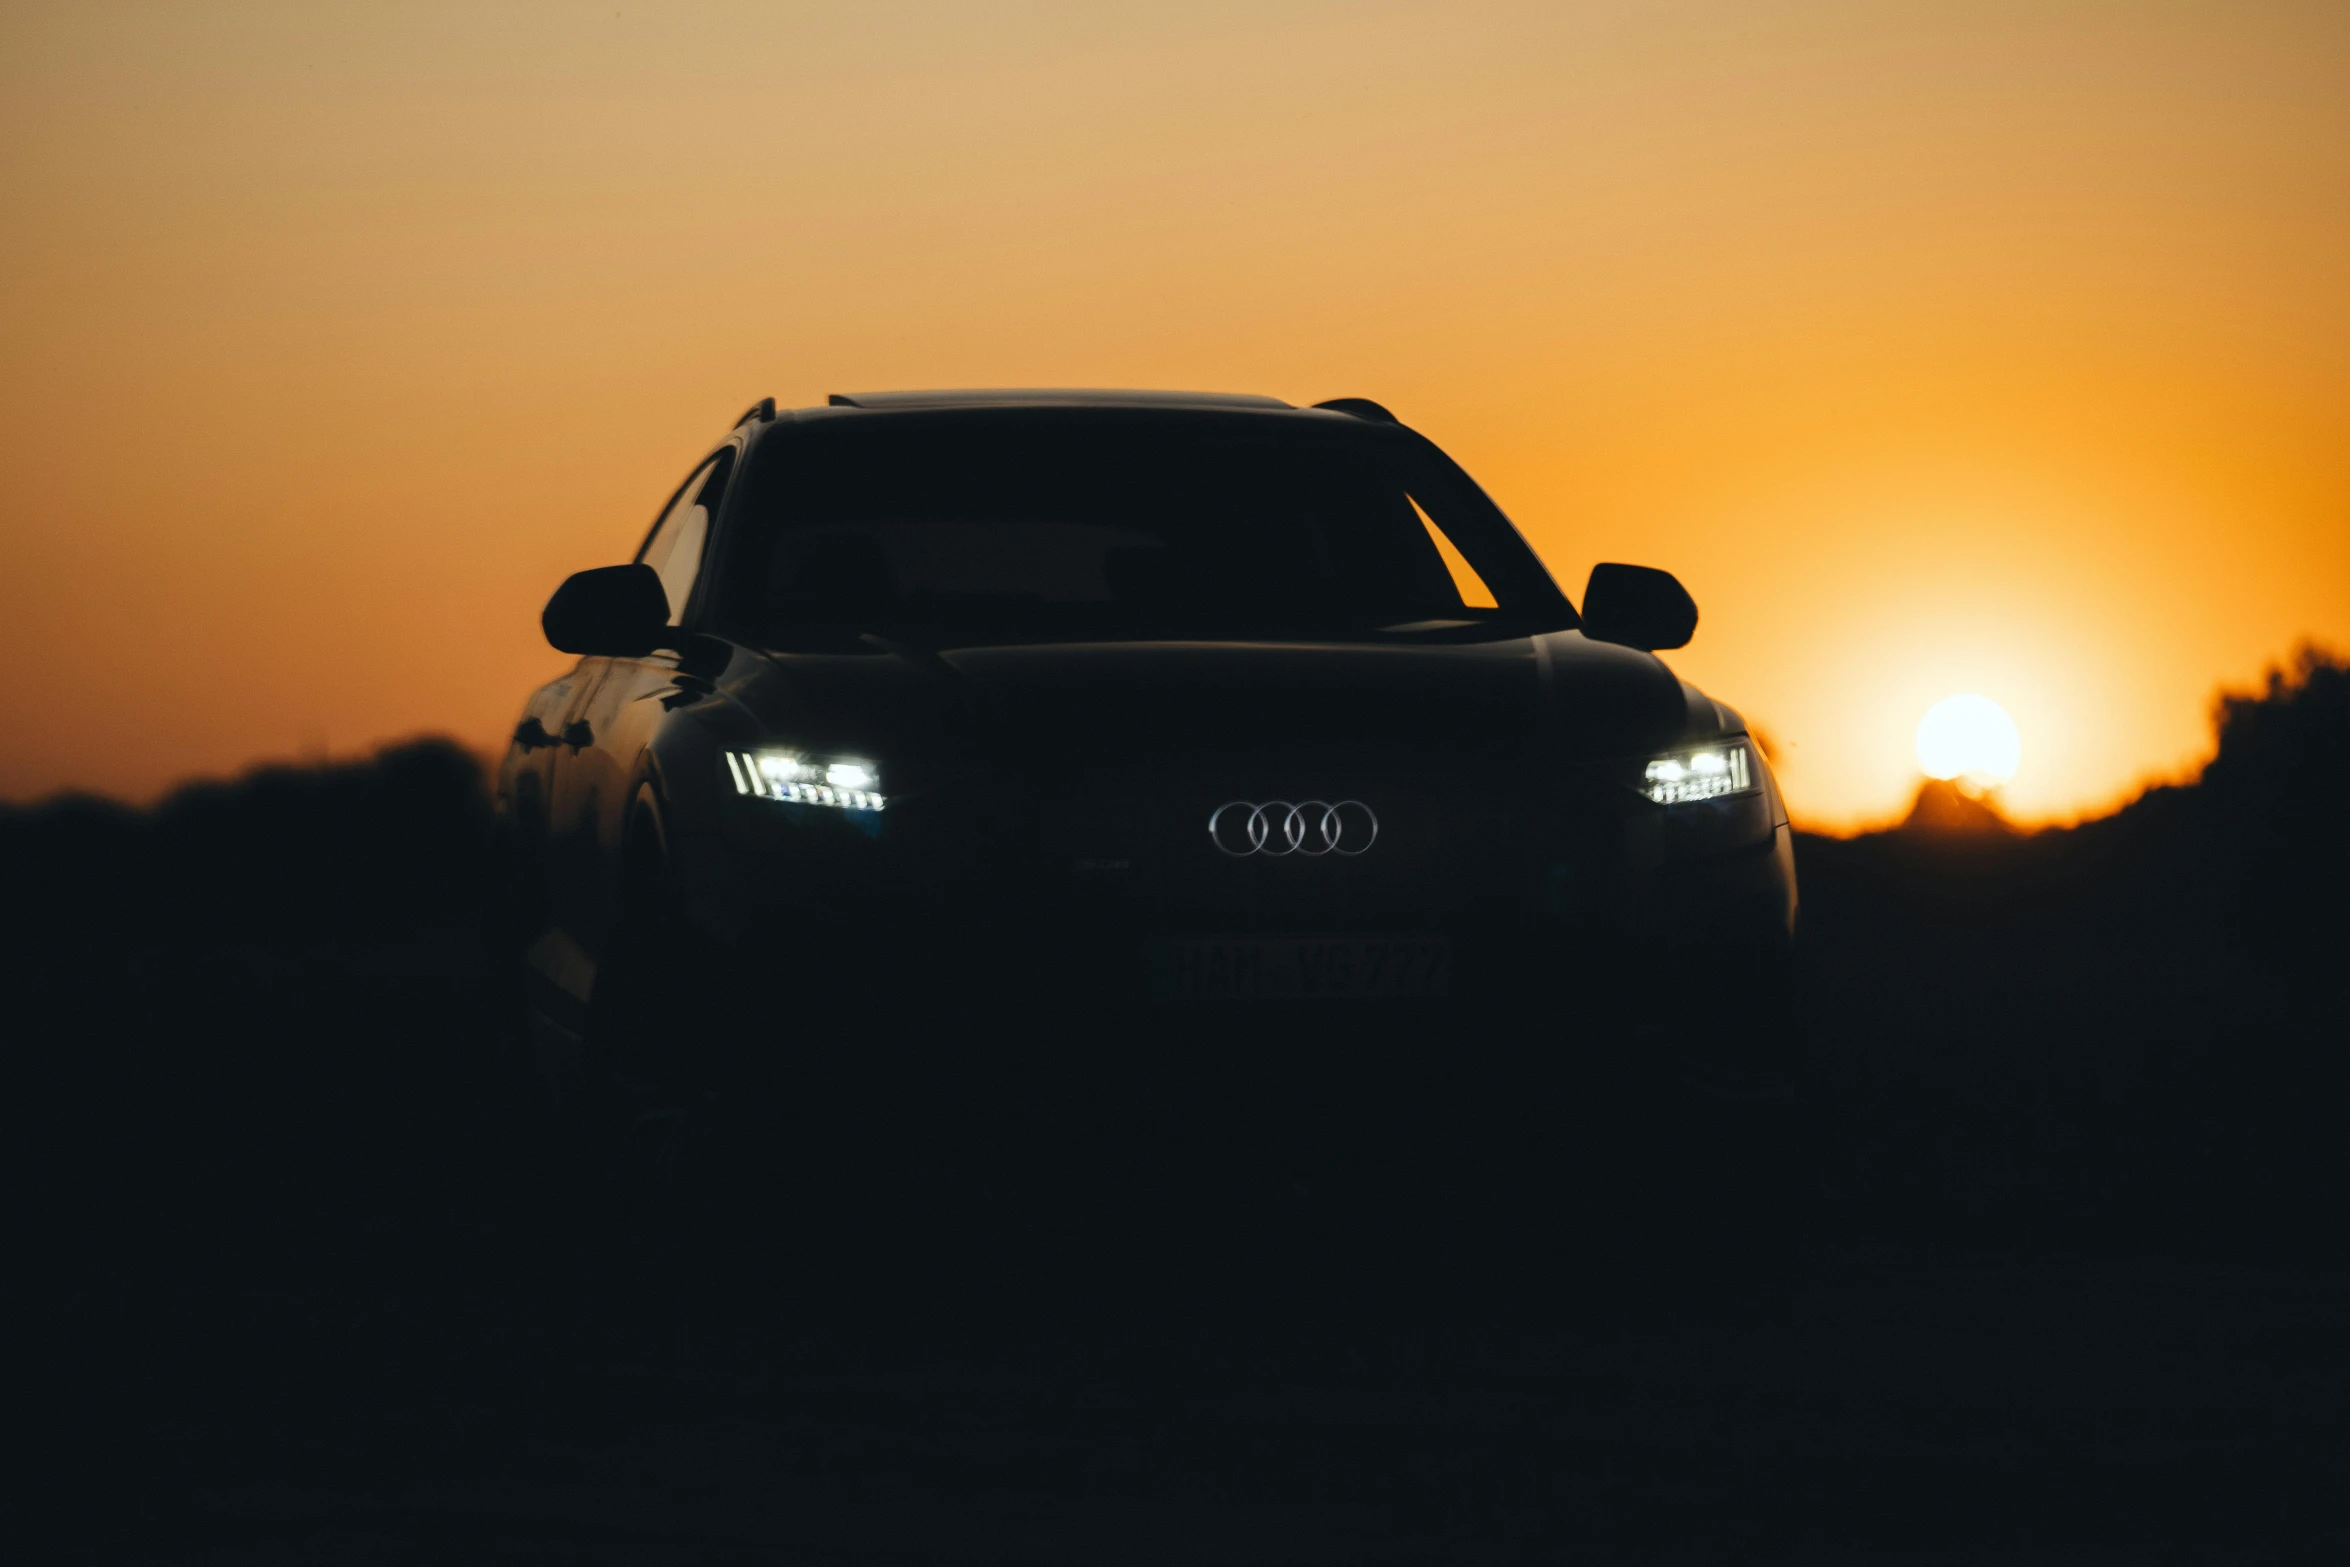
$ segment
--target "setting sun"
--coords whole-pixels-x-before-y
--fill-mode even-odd
[[[1983,695],[1965,693],[1947,697],[1928,710],[1917,727],[1915,745],[1918,764],[1927,777],[1944,780],[1957,779],[1981,788],[2005,783],[2013,777],[2021,760],[2021,741],[2015,723],[2003,708]]]

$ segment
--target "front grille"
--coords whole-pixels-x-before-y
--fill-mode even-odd
[[[1148,774],[1096,775],[1062,804],[1048,805],[1033,814],[1033,850],[1044,877],[1063,879],[1076,907],[1122,912],[1154,926],[1205,930],[1436,929],[1517,896],[1524,856],[1518,803],[1499,792],[1478,794],[1448,780],[1387,768],[1281,768],[1235,763]],[[1331,852],[1321,852],[1319,805],[1296,828],[1304,839],[1299,852],[1283,853],[1287,803],[1360,801],[1365,813],[1346,812],[1345,832],[1362,831],[1365,816],[1376,815],[1377,832],[1357,854],[1343,836]],[[1249,835],[1226,831],[1222,849],[1208,834],[1211,814],[1232,803],[1271,806],[1263,849],[1249,854]]]

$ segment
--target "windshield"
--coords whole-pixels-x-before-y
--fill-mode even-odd
[[[1460,502],[1437,477],[1415,485],[1411,451],[1388,433],[1261,417],[1030,410],[818,420],[790,431],[782,449],[761,455],[728,558],[727,620],[771,642],[812,626],[951,638],[1312,637],[1343,633],[1421,634],[1484,625],[1513,607],[1489,593],[1466,562],[1449,565],[1438,533]],[[1486,512],[1523,556],[1524,548],[1485,502]]]

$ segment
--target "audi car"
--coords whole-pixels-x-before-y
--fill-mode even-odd
[[[1731,1037],[1746,975],[1787,950],[1798,909],[1790,826],[1772,771],[1740,715],[1678,677],[1657,655],[1692,638],[1696,606],[1667,572],[1603,563],[1573,604],[1495,502],[1437,446],[1367,399],[1299,407],[1263,396],[1051,390],[835,394],[825,407],[749,410],[663,505],[632,561],[572,575],[543,610],[545,636],[577,665],[531,695],[498,774],[497,797],[524,890],[526,971],[542,1038],[570,1045],[669,1019],[668,1044],[753,1049],[783,1048],[921,997],[970,1018],[1049,1007],[1102,1016],[1363,1018],[1449,1013],[1498,996],[1568,998],[1642,985],[1654,1012]],[[695,1007],[722,990],[759,1001],[723,1014]]]

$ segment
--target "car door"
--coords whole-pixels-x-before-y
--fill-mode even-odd
[[[662,709],[641,699],[669,688],[676,676],[677,656],[673,650],[657,650],[642,657],[598,659],[594,681],[577,699],[555,751],[550,827],[557,854],[567,862],[561,890],[560,921],[592,951],[599,951],[618,911],[615,860],[641,752]],[[634,560],[655,567],[669,599],[671,626],[682,624],[733,465],[734,450],[730,445],[699,464],[656,523]]]
[[[515,731],[499,777],[499,794],[513,828],[517,850],[528,857],[523,867],[533,888],[550,889],[555,871],[550,855],[550,816],[555,764],[564,730],[583,704],[608,660],[586,657],[566,675],[535,690]]]

